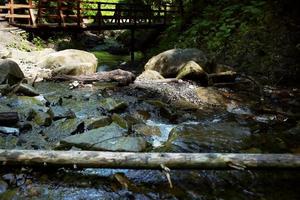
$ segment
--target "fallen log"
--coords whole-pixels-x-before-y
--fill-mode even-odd
[[[120,85],[128,85],[134,81],[135,77],[136,76],[132,73],[128,71],[120,70],[122,69],[116,69],[118,70],[114,70],[105,72],[99,72],[89,75],[81,75],[77,76],[65,75],[59,75],[51,78],[50,80],[65,81],[79,81],[84,83],[101,82],[116,82]]]
[[[121,168],[144,169],[159,169],[163,166],[173,169],[300,169],[300,155],[286,154],[242,154],[208,153],[139,153],[117,152],[78,151],[50,151],[20,150],[0,150],[0,162],[2,165],[13,166],[47,166],[85,168]]]
[[[1,112],[0,115],[0,125],[12,125],[16,124],[19,120],[19,117],[17,112]]]

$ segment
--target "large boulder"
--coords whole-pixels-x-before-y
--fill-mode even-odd
[[[42,68],[52,69],[52,75],[60,75],[64,74],[69,75],[86,75],[91,74],[96,72],[96,70],[98,62],[96,57],[91,53],[79,50],[71,49],[61,51],[57,52],[44,56],[41,60],[37,65]]]
[[[190,61],[194,61],[195,62],[201,66],[205,66],[206,62],[207,64],[207,59],[203,52],[197,49],[191,48],[189,49],[174,49],[166,51],[157,55],[153,57],[147,62],[145,66],[145,70],[154,70],[158,72],[164,77],[176,77],[176,76],[181,69],[186,63]]]
[[[0,84],[4,83],[8,83],[9,85],[13,85],[17,83],[18,83],[25,78],[25,77],[22,71],[19,67],[17,63],[11,60],[7,59],[3,60],[0,60]]]
[[[208,83],[208,74],[204,71],[202,67],[195,62],[194,61],[190,61],[184,65],[179,72],[176,78],[179,79],[184,79],[193,80],[198,82],[202,84],[200,85],[205,85],[205,87]]]

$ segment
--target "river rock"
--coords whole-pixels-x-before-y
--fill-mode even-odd
[[[146,81],[157,80],[161,80],[165,78],[158,72],[153,70],[147,70],[145,71],[140,75],[136,78],[136,81]]]
[[[16,128],[6,127],[0,126],[0,133],[2,133],[8,135],[10,134],[15,135],[19,135],[20,132],[18,128]]]
[[[58,120],[53,122],[51,126],[45,128],[43,131],[44,134],[47,139],[47,141],[53,145],[60,141],[62,139],[67,137],[78,133],[82,133],[84,130],[84,122],[83,122],[79,119],[76,118],[72,119],[64,119]]]
[[[153,135],[157,136],[161,136],[161,132],[159,127],[157,126],[152,126],[145,124],[137,124],[133,126],[133,130],[134,130],[136,134],[144,136],[153,136]]]
[[[46,112],[36,109],[32,109],[29,114],[28,119],[28,120],[32,120],[33,122],[39,126],[50,126],[52,123],[52,119],[50,115]]]
[[[101,107],[105,109],[110,112],[126,109],[125,108],[128,106],[126,102],[116,99],[110,98],[104,98],[106,99],[102,99],[100,102]]]
[[[18,83],[24,79],[25,77],[23,73],[16,62],[13,61],[8,59],[4,59],[6,60],[0,60],[0,84],[4,83],[8,83],[9,85],[13,85]]]
[[[180,125],[172,130],[169,137],[167,144],[167,150],[174,152],[202,152],[200,153],[209,152],[218,152],[222,153],[233,152],[238,152],[245,148],[247,148],[247,144],[246,140],[251,137],[251,133],[249,128],[241,126],[237,123],[231,122],[215,123],[205,125],[201,124],[195,124],[197,125],[190,124],[184,125]]]
[[[201,83],[201,84],[206,86],[208,83],[208,74],[204,71],[202,67],[195,62],[193,61],[189,61],[182,67],[178,74],[176,78],[179,79],[184,79],[193,80]]]
[[[87,150],[121,151],[137,152],[142,151],[146,148],[146,143],[144,139],[140,137],[136,137],[126,136],[127,130],[114,123],[110,125],[105,127],[91,130],[82,134],[79,134],[68,137],[60,141],[60,146],[66,147],[70,147],[74,146],[82,149]]]
[[[52,75],[60,75],[64,74],[71,75],[86,75],[95,73],[98,63],[97,58],[91,53],[79,50],[71,49],[61,51],[52,53],[48,55],[43,57],[39,63],[37,65],[42,68],[52,69]]]
[[[125,129],[128,129],[129,127],[129,125],[125,119],[118,114],[114,113],[112,116],[112,121],[117,124],[121,127]]]
[[[22,83],[17,86],[18,88],[17,92],[20,93],[21,93],[27,96],[38,96],[39,94],[39,92],[34,89],[31,85]]]
[[[205,66],[207,59],[203,52],[197,49],[192,48],[190,49],[172,49],[161,53],[153,57],[147,62],[145,66],[145,70],[154,70],[158,72],[164,77],[176,77],[176,76],[181,69],[186,63],[190,61],[194,61],[195,62],[201,66]]]
[[[42,97],[44,96],[37,96],[33,97],[25,96],[18,96],[10,99],[12,100],[10,101],[9,106],[13,109],[20,112],[21,113],[29,113],[33,109],[44,111],[46,112],[47,111],[46,104],[46,100]]]
[[[71,119],[76,118],[76,114],[70,109],[60,106],[52,106],[54,107],[50,107],[52,108],[48,110],[48,114],[50,115],[52,119],[56,121],[57,120],[63,119],[64,118]]]
[[[196,94],[199,99],[199,102],[200,100],[202,104],[216,106],[226,106],[226,101],[225,99],[218,90],[215,89],[210,87],[199,87],[195,89]]]
[[[84,121],[85,125],[85,128],[88,130],[96,129],[102,127],[109,126],[107,125],[111,124],[112,120],[110,117],[106,116],[102,116],[100,117],[88,119]]]

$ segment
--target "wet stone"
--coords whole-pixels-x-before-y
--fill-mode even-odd
[[[250,136],[250,132],[249,128],[244,127],[232,122],[226,123],[216,123],[207,125],[199,124],[195,124],[181,125],[173,129],[170,134],[169,138],[166,145],[169,150],[177,152],[222,152],[226,153],[229,152],[238,152],[248,147],[246,141]]]
[[[91,130],[82,134],[79,134],[68,137],[60,141],[60,146],[66,148],[74,146],[86,150],[97,150],[118,151],[127,151],[136,152],[144,150],[146,147],[146,143],[144,139],[139,137],[133,137],[127,136],[127,130],[114,123],[110,125],[105,127]]]
[[[71,119],[76,118],[76,114],[70,109],[60,106],[53,106],[55,107],[51,107],[48,111],[48,114],[51,116],[54,121],[59,120],[64,118]]]
[[[125,129],[128,129],[129,127],[129,126],[126,120],[119,115],[115,113],[112,115],[112,121],[117,124],[121,127]]]
[[[41,126],[50,126],[52,123],[52,119],[50,115],[46,112],[34,109],[32,109],[29,114],[28,118],[29,120],[31,119],[36,125]]]
[[[38,90],[37,92],[36,89],[31,86],[32,85],[25,84],[21,83],[23,84],[20,84],[17,86],[18,88],[17,92],[20,93],[21,93],[27,96],[38,96],[39,94]]]
[[[10,134],[15,135],[19,135],[20,134],[20,130],[17,128],[6,127],[0,126],[0,133],[2,133],[8,135]]]
[[[44,135],[49,143],[52,144],[59,142],[62,139],[71,135],[84,131],[84,124],[81,120],[74,118],[76,119],[64,119],[58,120],[53,122],[51,126],[44,129],[43,131]]]
[[[103,116],[95,118],[87,119],[84,121],[85,125],[85,128],[88,130],[96,129],[101,127],[108,126],[112,121],[110,117],[106,116]]]
[[[109,111],[110,112],[122,110],[126,108],[128,107],[126,106],[128,106],[126,102],[120,100],[116,100],[112,98],[107,98],[100,101],[100,106]]]

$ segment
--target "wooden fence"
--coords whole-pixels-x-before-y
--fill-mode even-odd
[[[4,5],[0,5],[0,17],[4,17],[8,19],[11,24],[19,26],[26,26],[34,28],[41,27],[48,27],[52,28],[63,27],[73,27],[90,29],[108,28],[112,29],[134,27],[153,27],[159,25],[165,25],[170,22],[175,15],[181,11],[178,6],[165,4],[157,6],[125,3],[108,3],[99,1],[81,0],[40,0],[36,5],[32,3],[32,0],[28,0],[28,4],[15,4],[14,0],[10,0],[8,4]],[[23,19],[27,19],[26,23]]]

